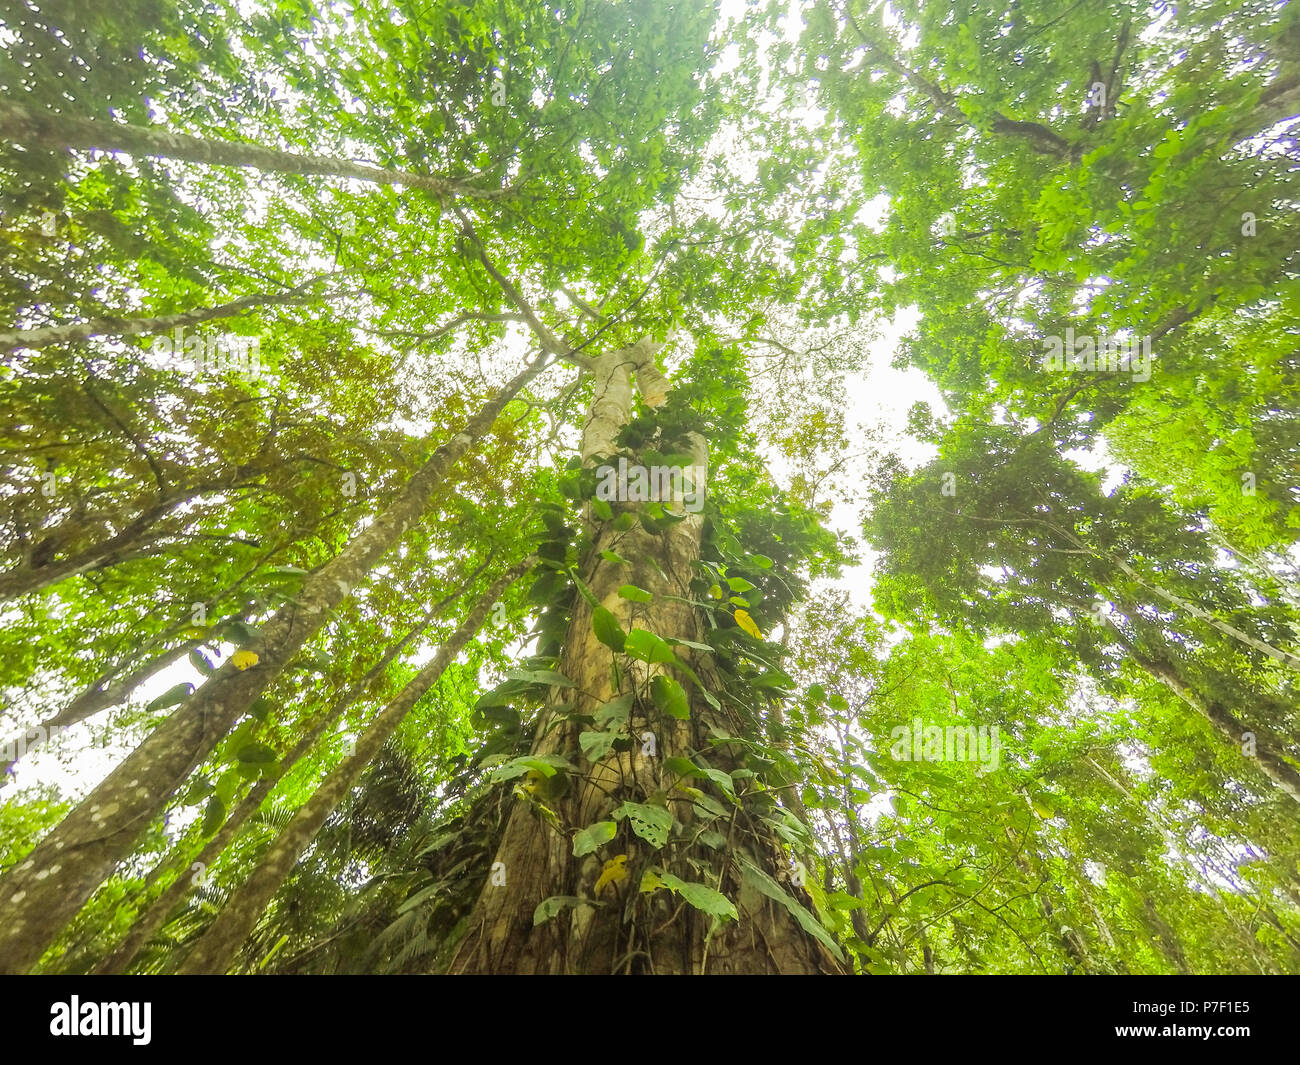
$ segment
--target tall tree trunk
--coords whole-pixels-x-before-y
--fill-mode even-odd
[[[383,709],[358,740],[355,751],[332,770],[273,843],[245,883],[233,895],[180,967],[180,972],[190,974],[224,974],[261,914],[330,814],[355,785],[364,768],[369,764],[422,696],[436,683],[448,666],[477,633],[496,600],[536,561],[531,557],[515,565],[491,585],[431,661],[403,687],[400,693]]]
[[[556,774],[568,790],[553,796],[544,782],[520,789],[486,880],[447,968],[454,973],[840,973],[831,954],[796,922],[788,903],[809,902],[800,887],[784,892],[787,864],[773,832],[742,801],[708,826],[709,811],[674,786],[682,779],[664,761],[706,753],[712,769],[739,770],[744,747],[718,739],[720,735],[743,736],[754,728],[694,695],[687,720],[665,713],[650,696],[652,677],[673,675],[661,663],[649,664],[614,652],[593,634],[593,605],[581,596],[575,602],[558,668],[576,687],[553,688],[536,730],[532,756],[562,756],[580,769],[572,775]],[[622,533],[609,521],[594,526],[592,547],[580,564],[580,578],[626,633],[640,627],[665,638],[702,641],[702,619],[689,601],[692,565],[700,556],[704,515],[690,513],[658,535],[639,524]],[[663,400],[662,380],[645,367],[646,343],[594,360],[596,390],[581,447],[587,463],[614,453],[614,435],[629,418],[632,395],[629,368],[636,368],[646,399]],[[630,747],[582,755],[583,714],[591,714],[622,694],[633,696],[626,718]],[[684,882],[721,892],[735,902],[740,917],[710,930],[714,919],[663,887],[655,889],[655,868]],[[594,852],[575,857],[572,833],[620,817],[617,835]],[[721,687],[705,659],[679,644],[677,654],[711,687]],[[629,582],[653,594],[649,603],[635,603],[617,594]],[[650,806],[671,814],[678,832],[645,821]],[[556,915],[534,922],[539,903],[558,896]],[[706,443],[695,435],[693,460],[699,468],[707,463]],[[627,563],[602,560],[603,550],[616,551]],[[708,828],[717,851],[699,840]],[[642,805],[639,814],[622,807],[624,801]],[[669,841],[656,847],[658,833],[666,831]],[[773,889],[789,902],[773,902]]]
[[[211,752],[244,713],[385,553],[416,523],[452,465],[487,432],[510,399],[548,364],[544,355],[519,374],[471,418],[465,429],[439,448],[398,493],[396,499],[338,555],[307,579],[300,594],[267,622],[250,648],[260,660],[242,672],[228,662],[146,739],[16,866],[0,877],[0,972],[25,973],[130,849],[149,822],[157,816],[170,795]]]
[[[1140,652],[1130,645],[1128,649],[1136,662],[1210,722],[1237,750],[1242,751],[1247,733],[1254,734],[1225,707],[1211,697],[1203,696],[1184,680],[1179,671],[1170,661]],[[1259,737],[1254,738],[1254,757],[1264,775],[1291,799],[1300,802],[1300,771],[1277,750]]]
[[[302,294],[302,290],[320,279],[316,278],[279,294],[261,293],[251,294],[217,306],[196,308],[189,311],[149,317],[99,317],[84,322],[0,332],[0,353],[21,349],[35,350],[59,344],[64,344],[86,339],[93,336],[126,336],[146,334],[166,334],[177,328],[237,315],[253,307],[273,305],[300,305],[322,297]]]
[[[105,120],[91,120],[51,111],[33,111],[5,101],[0,104],[0,135],[17,143],[47,149],[53,146],[126,152],[135,155],[172,158],[215,165],[255,168],[262,171],[339,177],[381,184],[400,185],[423,189],[441,197],[463,195],[490,199],[504,195],[508,189],[480,190],[457,181],[355,163],[348,160],[308,154],[292,153],[250,144],[228,141],[214,141],[152,127],[143,127]]]

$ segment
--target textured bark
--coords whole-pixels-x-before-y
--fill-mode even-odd
[[[734,858],[742,854],[810,909],[807,893],[790,885],[782,852],[766,825],[738,808],[714,825],[729,838],[723,851],[712,851],[697,841],[671,839],[663,849],[654,849],[622,823],[615,839],[591,855],[574,857],[571,837],[536,814],[530,802],[520,799],[511,811],[492,864],[497,873],[484,884],[447,969],[453,973],[833,973],[841,970],[827,951],[800,928],[790,913],[744,883]],[[580,753],[581,720],[571,714],[591,713],[617,695],[611,674],[612,651],[596,639],[592,627],[593,606],[582,597],[576,599],[559,668],[577,687],[558,688],[541,716],[532,753],[561,754],[581,769],[562,796],[544,800],[569,832],[611,817],[623,800],[638,802],[663,793],[676,820],[689,828],[697,819],[691,799],[673,788],[677,777],[663,766],[667,757],[707,750],[710,764],[724,770],[737,769],[741,747],[716,742],[710,726],[740,737],[751,729],[724,709],[717,712],[695,696],[688,721],[664,715],[647,695],[651,676],[669,669],[625,658],[624,688],[631,679],[637,695],[630,717],[631,748],[591,762]],[[580,573],[596,599],[614,614],[626,632],[637,626],[663,636],[702,641],[702,620],[688,600],[692,564],[700,556],[703,516],[691,515],[657,535],[638,525],[621,534],[608,521],[599,526]],[[597,389],[582,448],[584,457],[609,453],[610,431],[626,419],[631,399],[626,351],[596,359]],[[723,892],[737,905],[741,921],[726,923],[710,938],[712,919],[665,890],[639,893],[641,872],[651,865]],[[600,904],[577,906],[534,927],[535,907],[550,896],[584,897]],[[604,860],[625,853],[628,878],[593,895]],[[709,687],[719,687],[705,654],[676,649]],[[652,602],[637,605],[618,596],[617,589],[628,582],[652,592]],[[721,875],[706,876],[688,864],[691,858],[722,868]],[[631,561],[627,566],[601,560],[602,549],[612,549]],[[704,441],[696,437],[694,461],[702,467],[708,459]],[[653,756],[644,742],[647,732],[655,737]]]
[[[302,294],[301,290],[317,280],[313,280],[280,294],[252,294],[223,304],[172,314],[147,317],[98,317],[79,323],[0,332],[0,353],[26,348],[32,350],[88,339],[93,336],[127,336],[145,334],[167,334],[176,328],[234,316],[257,306],[304,304],[323,297]]]
[[[355,751],[334,768],[298,811],[260,861],[246,882],[236,891],[180,967],[182,974],[224,974],[265,908],[333,810],[353,788],[365,767],[370,763],[420,698],[436,683],[450,663],[479,631],[488,613],[510,585],[536,561],[530,558],[514,566],[491,586],[433,658],[376,717],[357,742]]]
[[[464,183],[310,154],[297,154],[250,144],[227,141],[212,141],[151,127],[143,127],[103,120],[89,120],[51,111],[34,111],[6,102],[0,104],[0,136],[27,146],[46,148],[53,146],[126,152],[135,155],[172,158],[208,164],[254,168],[262,171],[340,177],[375,183],[420,188],[441,197],[461,195],[483,198],[501,197],[509,190],[478,190]]]
[[[26,972],[98,886],[130,852],[141,832],[160,812],[168,797],[213,749],[258,696],[314,634],[382,556],[416,523],[452,465],[489,430],[508,401],[547,364],[541,357],[512,380],[468,422],[466,429],[438,448],[383,511],[332,560],[308,578],[295,602],[285,606],[264,625],[250,649],[260,656],[257,664],[241,672],[228,662],[174,712],[18,864],[0,877],[0,973]]]

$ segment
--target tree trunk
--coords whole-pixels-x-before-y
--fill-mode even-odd
[[[245,296],[223,304],[173,314],[135,318],[101,317],[79,323],[0,332],[0,353],[23,349],[37,350],[57,344],[64,344],[86,339],[93,336],[126,336],[146,334],[164,335],[178,328],[237,315],[252,307],[272,305],[297,305],[314,301],[318,296],[300,294],[301,290],[319,279],[313,279],[282,294],[259,293]]]
[[[664,760],[706,753],[712,769],[740,769],[744,747],[719,740],[719,733],[741,736],[753,729],[694,695],[687,720],[665,713],[648,694],[653,676],[671,676],[662,663],[648,664],[614,652],[593,634],[593,605],[580,596],[575,602],[558,668],[576,687],[553,688],[536,730],[532,756],[564,756],[580,771],[521,787],[492,866],[448,967],[451,973],[839,973],[840,969],[828,950],[802,929],[789,910],[756,885],[781,893],[788,867],[774,833],[742,800],[717,820],[674,786],[682,779]],[[592,547],[581,563],[581,578],[596,600],[612,613],[626,633],[641,627],[661,637],[703,641],[702,618],[689,601],[693,563],[700,557],[703,514],[690,514],[658,535],[639,524],[621,533],[608,521],[595,525]],[[648,399],[664,397],[644,365],[643,344],[593,360],[597,386],[581,448],[588,463],[614,452],[613,437],[630,416],[630,367],[635,368]],[[626,718],[630,747],[589,760],[582,752],[583,721],[575,715],[592,713],[622,694],[634,695]],[[668,809],[680,830],[656,847],[654,829],[625,810],[615,837],[594,852],[575,857],[572,832],[618,818],[623,801]],[[724,922],[710,935],[713,918],[662,887],[654,889],[652,869],[721,892],[735,902],[741,920]],[[677,646],[678,655],[709,687],[720,687],[703,654]],[[534,923],[539,903],[556,895],[570,899],[553,917]],[[653,593],[649,603],[635,603],[617,594],[629,582]],[[693,461],[701,468],[708,458],[704,440],[694,435]],[[604,561],[601,550],[615,551],[629,563]],[[711,830],[714,850],[698,838]],[[807,893],[793,887],[793,894],[807,905]],[[551,796],[557,780],[568,790]]]
[[[1251,732],[1226,708],[1211,698],[1204,698],[1182,679],[1178,671],[1171,663],[1143,654],[1130,646],[1129,650],[1135,661],[1209,721],[1236,749],[1242,750],[1246,735]],[[1300,802],[1300,772],[1278,751],[1256,735],[1254,749],[1254,757],[1264,775],[1292,800]]]
[[[242,672],[228,662],[174,712],[40,842],[27,858],[0,877],[0,973],[25,973],[115,866],[129,854],[138,836],[163,807],[170,795],[219,743],[252,703],[315,633],[382,556],[416,523],[452,465],[489,430],[511,397],[548,364],[541,356],[511,381],[469,421],[466,429],[441,446],[400,491],[394,502],[348,544],[341,553],[307,579],[299,596],[269,619],[250,648],[260,660]]]
[[[0,135],[17,143],[47,149],[53,146],[126,152],[135,155],[163,157],[217,165],[254,168],[262,171],[339,177],[381,184],[400,185],[423,189],[441,197],[464,195],[480,198],[502,197],[508,190],[478,190],[460,182],[366,165],[324,156],[291,153],[244,143],[208,140],[152,127],[143,127],[105,120],[91,120],[51,111],[34,111],[6,102],[0,104]]]

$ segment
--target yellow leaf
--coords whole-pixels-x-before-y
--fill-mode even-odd
[[[641,893],[650,893],[663,886],[663,882],[657,873],[648,868],[643,874],[639,889]]]
[[[244,650],[240,650],[233,653],[231,657],[232,664],[239,670],[244,670],[256,664],[260,657],[254,652]]]
[[[182,635],[191,639],[206,639],[209,635],[209,631],[206,627],[200,626],[190,626],[183,630]]]
[[[625,865],[627,858],[627,854],[620,854],[606,861],[594,887],[594,895],[599,896],[605,886],[611,883],[617,883],[627,878],[628,874]]]
[[[709,594],[716,599],[722,600],[723,596],[722,590],[718,584],[714,584],[709,590]]]
[[[741,629],[757,639],[762,639],[762,633],[749,614],[744,609],[736,609],[734,613],[734,617],[737,624]]]

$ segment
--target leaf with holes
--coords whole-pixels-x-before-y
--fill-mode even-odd
[[[628,817],[635,834],[657,848],[665,846],[673,821],[672,813],[662,807],[625,801],[615,813],[616,818]]]

